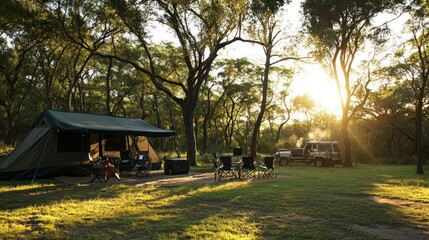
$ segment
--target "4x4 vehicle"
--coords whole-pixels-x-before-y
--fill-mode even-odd
[[[326,166],[330,166],[332,167],[336,164],[342,164],[341,153],[340,154],[339,142],[335,141],[310,141],[305,144],[304,148],[294,148],[290,150],[284,149],[279,149],[279,151],[274,154],[279,164],[280,165],[285,166],[292,162],[305,162],[310,164],[314,163],[318,167]]]

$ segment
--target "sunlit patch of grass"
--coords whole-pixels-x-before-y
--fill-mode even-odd
[[[424,187],[429,188],[429,179],[427,178],[425,179],[401,179],[399,184],[402,186],[409,186]]]
[[[38,189],[39,188],[53,187],[56,185],[52,184],[27,184],[25,185],[6,185],[0,186],[0,195],[1,193],[14,192],[18,192],[22,191]]]
[[[376,195],[383,197],[390,198],[395,198],[414,201],[420,202],[429,203],[429,187],[420,187],[413,185],[396,185],[380,183],[374,184],[374,189],[370,193]]]
[[[252,216],[251,212],[237,212],[232,214],[218,213],[212,215],[207,217],[197,224],[191,225],[185,229],[183,238],[202,239],[256,239],[259,234],[259,230]]]
[[[172,187],[93,184],[61,185],[63,184],[41,183],[34,185],[19,183],[0,182],[0,239],[137,239],[141,238],[150,239],[342,239],[346,238],[369,239],[378,238],[356,229],[354,225],[373,227],[378,225],[395,226],[405,225],[423,228],[428,227],[429,212],[426,207],[429,202],[428,186],[424,186],[428,176],[415,176],[412,166],[381,166],[361,165],[355,168],[316,168],[312,166],[297,166],[279,167],[278,172],[283,176],[276,179],[249,181],[224,181],[202,185],[185,185]],[[380,198],[404,200],[417,205],[413,206],[391,202],[376,202]]]
[[[388,205],[395,209],[395,211],[399,213],[407,218],[409,222],[424,229],[429,229],[429,188],[425,187],[425,188],[413,186],[405,186],[386,184],[374,184],[375,188],[372,192],[374,195],[382,197],[384,199],[374,199],[379,203]]]
[[[0,218],[0,234],[1,232],[0,238],[3,239],[13,239],[17,236],[23,236],[25,233],[30,231],[31,229],[31,227],[27,225],[15,222],[8,222],[2,221]]]

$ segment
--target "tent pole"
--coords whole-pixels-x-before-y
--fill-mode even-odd
[[[99,146],[98,144],[99,159],[101,159],[103,156],[103,151],[102,142],[102,138],[101,134],[98,134],[98,142]]]
[[[49,138],[49,135],[45,143],[44,148],[39,161],[37,167],[35,171],[35,173],[33,177],[31,185],[32,184],[34,184],[35,179],[37,175],[39,168],[45,152],[46,148]]]

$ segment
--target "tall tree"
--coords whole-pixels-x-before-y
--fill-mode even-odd
[[[400,49],[397,53],[398,62],[391,68],[391,73],[409,82],[414,94],[415,108],[415,146],[417,157],[417,165],[416,174],[424,174],[423,165],[423,154],[424,150],[423,137],[423,112],[427,98],[427,87],[429,79],[429,23],[428,19],[429,15],[429,1],[413,1],[407,9],[410,16],[409,20],[407,21],[408,31],[411,37],[407,42],[404,49]]]
[[[239,27],[245,16],[243,13],[246,9],[246,1],[182,1],[160,0],[144,1],[122,0],[110,0],[110,5],[114,10],[114,16],[111,11],[105,10],[102,18],[96,17],[96,22],[103,26],[100,30],[97,39],[90,42],[100,44],[110,38],[115,31],[126,31],[133,40],[139,43],[137,45],[145,54],[138,59],[130,59],[114,51],[98,51],[78,34],[74,34],[69,30],[68,35],[77,42],[99,55],[106,57],[111,57],[130,64],[143,73],[149,76],[152,82],[158,89],[166,94],[181,107],[185,131],[187,151],[187,157],[191,165],[196,165],[196,144],[194,126],[194,116],[201,87],[207,77],[220,50],[239,39]],[[167,69],[156,61],[156,48],[151,48],[150,30],[152,26],[148,22],[156,19],[161,26],[165,27],[170,34],[179,51],[171,56],[179,56],[170,60],[171,64],[175,60],[181,60],[176,63],[185,67],[180,72],[175,69]],[[65,8],[61,5],[57,12],[61,15],[73,10],[79,16],[85,16],[85,8],[77,8],[69,7]],[[125,28],[118,25],[122,23]],[[83,28],[79,27],[77,32]]]
[[[255,123],[252,134],[250,154],[251,156],[256,157],[257,153],[257,146],[259,133],[267,106],[270,75],[271,68],[276,64],[289,59],[297,59],[293,57],[285,57],[284,54],[278,54],[275,50],[276,44],[277,46],[282,39],[281,32],[278,28],[279,22],[277,18],[277,14],[280,9],[285,3],[289,3],[291,1],[275,0],[254,0],[252,3],[252,11],[254,19],[254,22],[250,28],[249,34],[254,39],[253,43],[259,44],[263,48],[265,57],[264,70],[262,77],[262,97],[260,106],[260,110]]]
[[[424,174],[423,165],[423,142],[422,125],[424,100],[427,94],[426,90],[429,78],[429,23],[428,19],[429,15],[429,1],[416,1],[416,5],[412,7],[415,10],[411,12],[411,19],[407,22],[411,27],[412,37],[411,41],[412,45],[415,50],[416,64],[419,70],[419,82],[413,85],[417,91],[416,114],[416,138],[417,160],[417,167],[416,174]]]
[[[45,32],[49,30],[39,26],[42,22],[38,7],[30,3],[26,4],[18,1],[12,1],[9,0],[0,2],[0,82],[2,86],[0,88],[0,107],[5,110],[7,117],[7,127],[5,139],[5,144],[14,145],[14,136],[15,124],[22,109],[23,102],[27,97],[33,83],[35,66],[27,61],[31,52],[35,47],[46,39]]]
[[[380,13],[394,7],[401,0],[377,0],[373,1],[365,0],[364,1],[358,0],[345,1],[341,0],[325,0],[322,5],[318,0],[305,0],[302,5],[304,12],[304,28],[310,35],[310,43],[314,45],[316,58],[326,67],[335,80],[342,109],[342,130],[344,149],[344,167],[352,167],[351,152],[351,144],[349,134],[349,124],[356,114],[364,105],[369,95],[369,91],[367,87],[371,79],[370,77],[364,80],[360,80],[352,77],[352,73],[355,67],[355,60],[358,53],[364,50],[365,40],[376,39],[379,35],[376,33],[383,33],[379,29],[371,28],[371,20]],[[360,99],[357,95],[360,89],[365,92]],[[352,102],[353,98],[359,101],[356,105]]]

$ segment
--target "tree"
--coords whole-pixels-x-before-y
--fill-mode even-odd
[[[370,73],[366,79],[352,78],[356,58],[358,53],[363,50],[367,40],[379,40],[382,33],[385,33],[379,28],[371,28],[371,20],[378,14],[386,10],[394,7],[399,1],[384,0],[368,1],[362,1],[354,0],[350,1],[336,0],[327,0],[322,4],[316,0],[305,0],[302,5],[304,12],[304,28],[310,34],[309,43],[315,47],[314,53],[316,57],[328,70],[335,80],[342,109],[342,131],[344,147],[344,167],[352,167],[351,152],[351,146],[348,126],[358,111],[362,109],[369,95],[368,84],[371,82]],[[360,91],[365,93],[360,98],[356,95]],[[375,44],[380,44],[380,41]]]
[[[366,109],[364,114],[368,117],[357,126],[361,128],[356,131],[364,133],[360,138],[366,138],[368,143],[368,147],[375,157],[387,158],[400,157],[405,154],[410,155],[415,154],[416,150],[415,146],[416,140],[414,133],[415,131],[415,110],[413,106],[415,101],[414,95],[409,81],[404,81],[405,77],[401,74],[397,74],[396,66],[394,65],[381,72],[388,72],[386,76],[392,79],[392,82],[380,88],[377,94],[372,94],[369,99]]]
[[[293,105],[295,109],[299,112],[303,112],[305,116],[306,120],[306,133],[307,137],[309,137],[310,129],[311,129],[312,115],[316,106],[314,100],[307,94],[303,95],[300,95],[296,96],[293,100]]]
[[[38,45],[36,49],[37,49],[34,59],[38,66],[38,74],[41,78],[40,84],[41,88],[40,90],[44,92],[45,102],[45,107],[51,109],[54,107],[54,99],[59,97],[59,78],[61,77],[61,73],[65,71],[66,66],[65,66],[63,57],[68,47],[68,44],[58,38],[56,38]]]
[[[22,109],[23,102],[28,95],[34,80],[35,65],[27,61],[29,56],[36,46],[46,39],[45,33],[45,29],[39,26],[42,22],[40,14],[37,7],[29,8],[26,4],[15,1],[2,1],[0,4],[0,57],[0,80],[1,85],[0,90],[0,107],[5,110],[7,117],[7,127],[5,139],[5,143],[9,145],[14,145],[14,136],[15,124]]]
[[[250,26],[249,35],[256,40],[250,41],[259,45],[263,48],[265,56],[264,71],[261,77],[262,81],[262,97],[260,106],[260,110],[255,123],[252,134],[250,155],[255,158],[257,154],[257,146],[259,133],[264,116],[267,107],[270,73],[271,68],[276,64],[291,59],[299,59],[294,57],[285,57],[284,54],[278,54],[275,52],[275,48],[282,39],[278,27],[279,22],[276,18],[276,15],[279,10],[285,3],[289,3],[289,1],[265,0],[256,0],[252,2],[252,9],[254,20],[254,24]]]
[[[222,124],[225,146],[229,148],[238,147],[233,145],[233,139],[234,131],[238,128],[237,123],[243,115],[244,109],[249,105],[255,103],[256,95],[256,90],[261,85],[255,84],[255,79],[259,78],[261,70],[262,69],[245,58],[241,58],[239,59],[227,59],[217,62],[214,69],[216,73],[215,80],[219,88],[219,94],[223,97],[219,107],[222,112],[222,117],[218,119]]]
[[[234,42],[239,40],[239,26],[245,17],[243,13],[246,9],[245,1],[181,1],[157,0],[140,2],[123,0],[112,0],[105,6],[103,11],[94,11],[100,14],[91,20],[101,26],[95,39],[85,39],[90,33],[80,34],[85,27],[76,26],[73,31],[63,24],[64,28],[71,39],[98,55],[109,58],[114,58],[132,65],[137,70],[147,75],[156,88],[168,95],[171,99],[181,107],[186,139],[187,157],[191,165],[196,165],[196,144],[194,126],[194,117],[202,84],[207,78],[213,63],[221,49]],[[177,51],[168,58],[175,69],[165,69],[169,66],[159,65],[155,58],[157,48],[152,48],[149,32],[151,20],[155,20],[170,31],[177,42]],[[98,50],[96,48],[109,39],[118,31],[127,32],[134,41],[139,43],[135,45],[143,50],[144,55],[137,59],[129,59],[111,49]],[[71,12],[75,18],[80,19],[87,15],[84,11],[90,8],[68,7],[62,2],[57,10],[61,19],[65,19],[64,13]],[[184,66],[177,72],[177,65]],[[99,6],[104,4],[97,4],[99,10]],[[114,14],[108,9],[112,9]]]
[[[275,140],[275,144],[279,144],[280,134],[284,126],[288,123],[291,118],[292,106],[288,103],[287,99],[289,95],[289,90],[291,83],[292,82],[287,82],[285,85],[285,89],[283,90],[279,93],[282,104],[282,107],[279,107],[279,111],[275,112],[279,115],[276,119],[280,119],[282,120],[279,125],[277,131]]]
[[[397,52],[398,62],[390,69],[391,73],[410,82],[410,86],[414,93],[415,109],[415,146],[417,157],[417,174],[424,174],[423,165],[423,154],[424,150],[423,137],[423,132],[422,128],[423,124],[423,112],[425,105],[425,101],[427,98],[427,88],[429,77],[429,23],[428,19],[429,15],[429,3],[426,1],[413,1],[411,5],[408,8],[408,13],[410,14],[410,18],[407,22],[407,24],[411,37],[407,42],[408,43],[405,48],[400,50]]]
[[[416,139],[417,161],[417,167],[416,174],[424,174],[423,165],[423,143],[422,124],[424,100],[427,94],[426,89],[428,84],[429,76],[429,23],[428,19],[429,15],[429,3],[426,1],[417,1],[415,6],[412,6],[411,18],[408,22],[412,35],[411,43],[416,52],[414,55],[416,64],[419,70],[418,81],[414,81],[413,87],[416,92]],[[411,59],[413,59],[412,55]]]

